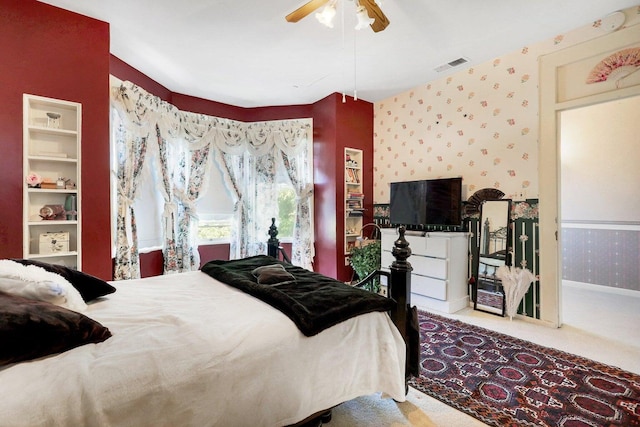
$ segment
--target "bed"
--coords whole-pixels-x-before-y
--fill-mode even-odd
[[[106,338],[51,355],[0,366],[0,419],[3,426],[281,426],[295,424],[319,414],[326,416],[329,408],[359,396],[381,391],[397,401],[405,400],[406,384],[408,303],[402,295],[409,294],[403,289],[395,288],[400,309],[393,308],[390,315],[384,311],[373,311],[358,315],[306,336],[287,315],[266,302],[213,278],[201,270],[187,273],[108,283],[115,291],[89,301],[81,315],[108,329]],[[402,277],[402,265],[395,273]]]

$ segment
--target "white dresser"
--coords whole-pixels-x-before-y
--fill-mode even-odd
[[[405,235],[412,253],[408,260],[413,268],[411,279],[411,304],[426,310],[435,310],[447,313],[451,313],[461,310],[469,305],[468,285],[468,233],[460,232],[415,232],[407,231]],[[383,270],[388,271],[394,259],[391,252],[399,236],[396,229],[382,229],[381,246],[381,265]]]

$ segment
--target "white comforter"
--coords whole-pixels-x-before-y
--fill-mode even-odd
[[[55,356],[9,366],[0,370],[0,426],[226,426],[281,426],[297,422],[311,414],[359,396],[382,391],[398,401],[404,401],[404,342],[386,313],[371,313],[351,319],[310,338],[304,336],[288,318],[265,303],[221,283],[198,271],[123,282],[112,282],[118,291],[91,305],[85,313],[109,328],[114,335],[103,343],[86,345]]]

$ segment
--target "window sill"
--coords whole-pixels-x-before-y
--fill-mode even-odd
[[[199,240],[197,243],[198,246],[221,245],[222,244],[230,244],[230,240],[228,239],[212,239],[210,240]]]

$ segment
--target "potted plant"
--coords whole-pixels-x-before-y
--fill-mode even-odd
[[[359,279],[363,279],[369,274],[374,271],[380,269],[381,265],[381,244],[379,240],[366,240],[367,244],[355,245],[357,246],[351,249],[350,264]],[[379,278],[376,278],[365,287],[366,289],[376,293],[380,292],[380,285]]]

